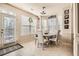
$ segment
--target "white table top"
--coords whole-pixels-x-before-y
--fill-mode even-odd
[[[54,34],[43,34],[43,36],[52,36]]]

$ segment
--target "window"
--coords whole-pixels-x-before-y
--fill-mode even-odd
[[[29,20],[28,22],[29,17],[25,16],[21,16],[21,35],[24,35],[29,34]]]
[[[36,30],[37,20],[32,18],[32,23],[30,23],[31,25],[30,29],[31,28],[30,30],[32,35],[33,34],[37,31]]]
[[[4,10],[4,8],[0,8],[0,13],[8,14],[9,15],[16,16],[16,13],[12,11],[5,8]]]
[[[25,16],[21,16],[21,35],[25,35],[34,34],[36,31],[36,22],[38,22],[34,19],[33,21],[33,18],[31,18],[32,22],[29,21],[29,19],[30,17]]]
[[[49,31],[58,30],[59,28],[58,21],[56,17],[57,16],[49,18],[48,19],[48,29]]]

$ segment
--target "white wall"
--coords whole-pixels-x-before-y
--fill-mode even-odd
[[[67,39],[71,40],[72,38],[72,25],[73,27],[72,20],[73,22],[72,15],[72,5],[69,6],[61,10],[63,11],[62,18],[62,29],[60,30],[62,30],[61,34],[62,32],[62,36],[63,38],[61,39],[65,38],[63,39]],[[69,9],[69,29],[64,29],[64,11],[65,9]],[[64,35],[63,36],[63,34],[64,34]]]
[[[63,7],[57,8],[53,8],[51,12],[52,12],[52,15],[57,15],[57,18],[59,22],[61,32],[60,33],[62,37],[62,41],[63,39],[70,40],[72,39],[72,24],[73,26],[72,22],[73,18],[72,20],[72,4],[70,4],[68,5]],[[69,29],[64,29],[64,10],[67,10],[65,9],[69,9],[70,13],[69,14]]]
[[[3,4],[1,4],[0,2],[0,10],[1,8],[15,13],[16,15],[15,19],[16,17],[16,40],[19,42],[23,42],[30,41],[30,38],[32,40],[30,35],[23,35],[22,37],[21,32],[21,16],[24,15],[22,16],[32,17],[33,20],[37,20],[37,16],[34,15],[28,12],[26,12],[13,6],[6,4],[1,3]]]
[[[71,40],[72,38],[71,33],[72,35],[72,4],[71,4],[68,6],[62,7],[58,9],[55,9],[53,13],[56,14],[57,15],[60,26],[61,33],[62,39]],[[69,17],[69,29],[64,29],[64,10],[67,10],[65,9],[69,9],[70,12]],[[54,12],[55,12],[56,13],[54,13]]]

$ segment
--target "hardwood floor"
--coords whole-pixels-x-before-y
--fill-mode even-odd
[[[4,56],[72,56],[73,55],[72,52],[72,46],[67,44],[67,47],[65,43],[65,45],[59,44],[58,46],[54,45],[50,46],[52,47],[46,47],[43,51],[41,48],[37,48],[35,45],[34,41],[31,41],[29,42],[21,44],[25,47],[23,48],[18,50],[10,53]]]

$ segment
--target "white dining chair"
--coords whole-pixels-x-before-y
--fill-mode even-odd
[[[37,44],[38,36],[38,34],[34,34],[34,36],[35,46]]]
[[[37,43],[38,41],[37,46],[40,47],[41,46],[44,51],[44,39],[42,33],[43,32],[38,32],[38,38]]]
[[[44,44],[46,40],[43,38],[43,36],[42,32],[37,32],[36,36],[37,36],[35,39],[35,43],[38,48],[41,47],[43,51],[44,49]]]
[[[54,41],[57,46],[58,42],[59,30],[52,30],[54,31],[50,31],[49,34],[53,36],[50,38],[49,39],[49,40]]]

